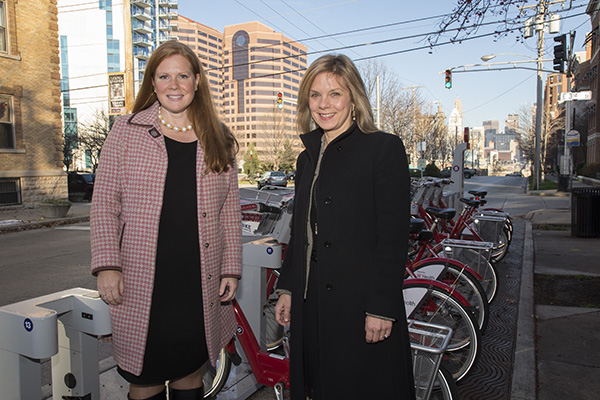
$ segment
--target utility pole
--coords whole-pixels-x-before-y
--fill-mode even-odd
[[[537,87],[536,110],[536,134],[534,172],[534,189],[539,191],[541,174],[540,166],[541,152],[541,132],[542,124],[543,102],[543,97],[542,93],[543,89],[543,63],[544,37],[544,31],[546,7],[546,0],[540,0],[538,7],[538,13],[536,18],[536,22],[541,21],[541,25],[537,24],[536,29],[538,33],[538,38],[537,77]]]
[[[376,118],[376,127],[381,130],[380,115],[381,100],[380,97],[380,78],[378,74],[376,77],[376,111],[377,109]]]

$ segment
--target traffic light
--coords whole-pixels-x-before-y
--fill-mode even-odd
[[[554,56],[553,65],[554,63],[553,69],[561,73],[564,73],[564,63],[567,58],[566,37],[566,33],[560,36],[554,37],[554,41],[559,43],[554,46]]]
[[[277,95],[277,107],[280,109],[284,108],[283,107],[283,96],[282,92],[278,92]]]
[[[445,88],[449,89],[452,88],[452,71],[449,69],[448,68],[445,72]]]

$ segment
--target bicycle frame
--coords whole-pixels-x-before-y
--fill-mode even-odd
[[[289,371],[289,360],[287,357],[265,351],[261,349],[254,333],[241,308],[235,298],[232,303],[235,316],[238,326],[236,330],[236,336],[243,351],[250,365],[257,383],[275,388],[276,394],[281,392],[281,399],[283,399],[283,388],[289,388],[290,384]],[[229,352],[233,354],[237,353],[234,338],[227,346]]]

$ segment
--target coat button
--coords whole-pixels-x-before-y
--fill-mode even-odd
[[[210,247],[209,246],[209,243],[205,243],[204,246],[206,248]]]
[[[324,201],[326,205],[330,205],[332,202],[332,198],[330,197],[326,197]]]
[[[342,146],[340,145],[337,146],[337,151],[342,151]]]
[[[208,273],[207,278],[209,281],[212,277],[212,275],[210,274],[209,275]]]
[[[333,289],[333,285],[329,283],[328,285],[327,283],[325,287],[327,291],[331,291]]]
[[[202,213],[202,217],[206,218],[207,214],[208,213],[204,212]]]
[[[214,303],[212,302],[210,302],[209,306],[212,307],[213,307]]]
[[[332,247],[332,243],[328,241],[324,242],[325,249],[326,248],[330,248]]]

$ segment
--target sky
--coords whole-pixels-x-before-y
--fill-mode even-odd
[[[489,15],[485,21],[490,25],[481,28],[466,41],[429,48],[423,37],[428,33],[436,31],[443,16],[452,13],[457,0],[220,0],[216,1],[196,0],[179,0],[179,14],[223,32],[225,26],[251,21],[258,21],[308,46],[308,63],[327,53],[344,53],[360,65],[363,59],[371,57],[395,74],[402,86],[411,91],[413,86],[433,111],[439,103],[448,118],[458,97],[462,102],[464,126],[477,127],[487,120],[499,120],[501,132],[508,114],[518,113],[520,108],[536,103],[536,63],[518,64],[532,69],[515,69],[496,71],[475,72],[473,67],[458,68],[453,71],[453,88],[444,88],[444,71],[449,68],[483,63],[479,57],[496,53],[496,58],[488,63],[524,60],[537,57],[537,35],[520,41],[514,33],[497,39],[491,32],[500,26],[498,16]],[[572,31],[576,32],[574,52],[583,51],[586,34],[590,31],[590,20],[585,10],[589,0],[567,0],[563,9],[559,3],[549,9],[562,17],[558,34],[545,33],[544,59],[553,59],[553,37]],[[544,62],[544,69],[552,71],[552,61]],[[509,15],[514,18],[519,11],[513,6]],[[450,36],[443,36],[439,42],[449,42]],[[536,1],[528,1],[527,5],[535,5]]]

